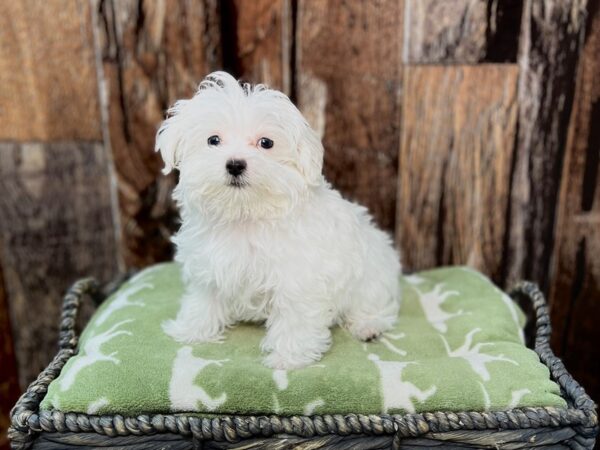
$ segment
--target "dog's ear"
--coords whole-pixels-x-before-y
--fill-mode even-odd
[[[306,129],[303,132],[299,142],[299,161],[302,173],[310,185],[315,185],[321,184],[322,176],[324,149],[321,140],[315,131],[307,124],[305,124]]]
[[[180,147],[183,136],[183,128],[178,116],[180,111],[187,102],[187,100],[180,100],[173,105],[167,112],[167,118],[162,123],[156,135],[155,146],[155,151],[160,151],[162,157],[165,164],[163,171],[164,174],[168,174],[174,169],[178,168],[181,156],[181,151]]]

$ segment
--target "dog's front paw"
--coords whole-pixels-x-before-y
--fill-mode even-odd
[[[222,332],[210,332],[209,328],[205,327],[201,324],[187,322],[179,319],[173,319],[162,322],[162,328],[164,332],[175,340],[180,343],[185,343],[189,344],[194,343],[208,342],[217,343],[223,341],[223,336]]]
[[[297,355],[285,354],[274,351],[265,357],[263,363],[264,361],[265,366],[275,369],[284,370],[289,370],[303,368],[318,360],[319,359],[308,358],[302,355]]]
[[[390,324],[386,321],[375,319],[374,320],[358,321],[348,325],[349,331],[359,340],[368,342],[376,339],[380,337],[382,333],[390,329]]]

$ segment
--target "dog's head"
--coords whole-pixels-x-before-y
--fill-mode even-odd
[[[288,211],[301,199],[305,197],[311,186],[317,186],[322,183],[323,148],[320,139],[286,95],[261,85],[241,85],[230,75],[224,72],[215,72],[205,77],[193,98],[176,102],[168,111],[168,117],[162,124],[156,136],[156,150],[160,151],[165,163],[165,174],[176,168],[180,171],[180,181],[176,191],[176,198],[184,207],[196,209],[220,219],[229,220],[276,217]]]

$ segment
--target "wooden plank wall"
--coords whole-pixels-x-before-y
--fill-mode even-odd
[[[600,401],[600,354],[596,342],[600,336],[595,320],[600,312],[600,133],[600,13],[598,0],[339,0],[123,0],[49,0],[0,3],[0,270],[5,289],[0,289],[1,363],[0,388],[13,396],[0,404],[0,427],[19,383],[22,390],[48,361],[55,348],[60,293],[78,276],[89,273],[105,280],[126,268],[143,266],[172,257],[169,237],[177,227],[177,214],[169,196],[177,178],[160,176],[161,161],[153,151],[154,132],[166,109],[175,99],[190,96],[205,73],[223,68],[248,81],[267,83],[289,94],[323,138],[326,147],[325,174],[347,196],[368,206],[379,224],[395,236],[408,271],[444,264],[468,264],[482,270],[503,287],[524,276],[539,282],[551,300],[555,333],[552,345],[595,398]]]
[[[475,266],[499,281],[502,274],[502,258],[510,193],[511,165],[517,118],[517,89],[518,69],[516,65],[481,64],[477,65],[424,65],[406,66],[404,76],[404,94],[399,165],[399,180],[397,207],[398,239],[404,252],[405,264],[410,268],[420,268],[459,262]]]
[[[162,162],[154,150],[154,139],[157,124],[162,120],[165,110],[178,99],[192,95],[200,79],[208,72],[221,67],[220,32],[217,0],[170,1],[166,2],[102,0],[93,2],[93,19],[96,32],[96,49],[101,77],[102,112],[106,122],[104,126],[104,141],[107,153],[112,155],[118,196],[119,216],[123,257],[127,266],[139,267],[170,258],[172,252],[169,237],[177,226],[177,216],[170,194],[175,182],[175,176],[158,177]]]
[[[18,360],[21,387],[25,386],[47,362],[56,348],[56,321],[60,306],[59,299],[69,281],[88,272],[105,280],[117,273],[119,257],[117,249],[109,158],[103,148],[90,4],[53,0],[43,3],[28,0],[21,2],[3,2],[0,6],[0,83],[2,87],[0,109],[0,240],[0,255]]]
[[[597,320],[600,316],[600,87],[600,2],[595,2],[590,5],[587,21],[587,31],[577,70],[575,97],[573,109],[570,120],[560,183],[560,198],[558,204],[557,221],[551,271],[550,301],[554,317],[553,347],[562,355],[568,368],[577,374],[579,381],[590,390],[596,402],[600,402],[599,370],[600,350],[598,343],[600,337]]]
[[[400,53],[402,22],[400,1],[388,0],[377,2],[334,2],[309,0],[299,2],[297,11],[296,50],[295,58],[297,83],[296,92],[299,107],[309,115],[309,119],[323,136],[323,141],[326,148],[324,167],[325,174],[343,193],[370,207],[372,213],[383,228],[394,229],[395,192],[397,187],[397,161],[399,132],[398,123],[400,84]]]

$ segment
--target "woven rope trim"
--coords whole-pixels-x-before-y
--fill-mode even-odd
[[[211,419],[180,415],[140,415],[136,417],[110,416],[96,416],[79,413],[66,413],[59,411],[40,411],[39,406],[51,381],[55,379],[68,359],[75,354],[78,338],[75,329],[76,316],[83,296],[99,297],[99,287],[92,278],[77,281],[64,296],[59,339],[59,352],[48,366],[28,388],[11,411],[11,425],[9,435],[13,449],[26,450],[40,432],[93,432],[109,436],[142,435],[157,433],[175,433],[201,440],[228,441],[232,442],[251,437],[267,437],[283,433],[307,437],[330,435],[369,434],[377,435],[394,434],[398,437],[414,437],[426,434],[460,430],[513,430],[531,428],[572,426],[579,434],[574,438],[585,448],[592,448],[598,429],[598,418],[593,401],[567,371],[562,361],[553,354],[549,342],[551,331],[548,308],[543,295],[534,283],[522,282],[509,292],[514,298],[523,297],[531,302],[535,311],[536,323],[535,349],[541,360],[549,369],[552,377],[559,385],[568,404],[568,408],[532,407],[493,412],[441,412],[399,415],[335,415],[297,416],[222,416]]]

